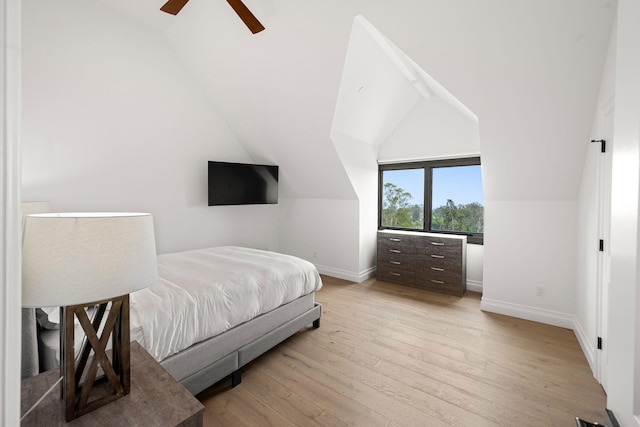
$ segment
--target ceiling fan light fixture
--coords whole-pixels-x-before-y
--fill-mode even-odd
[[[253,34],[263,31],[265,28],[241,0],[227,0],[228,4],[232,7],[237,14]],[[173,15],[177,15],[189,0],[169,0],[159,9],[162,11]]]
[[[234,10],[249,29],[253,34],[257,33],[264,30],[265,28],[252,13],[241,0],[226,0],[229,4]]]
[[[180,11],[186,4],[189,0],[169,0],[159,9],[162,11],[173,15],[177,15]]]

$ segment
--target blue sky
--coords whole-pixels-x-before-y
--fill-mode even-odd
[[[480,166],[463,166],[461,167],[445,167],[434,169],[433,184],[434,191],[433,198],[433,206],[438,207],[446,204],[447,199],[451,199],[457,204],[465,204],[477,202],[484,206],[484,201]],[[409,170],[385,171],[384,176],[385,182],[392,182],[412,194],[411,204],[423,204],[423,169],[407,169]]]

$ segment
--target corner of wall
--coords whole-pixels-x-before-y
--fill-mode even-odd
[[[500,314],[541,323],[573,330],[574,324],[574,316],[569,314],[550,310],[502,301],[487,298],[483,296],[481,300],[481,310],[493,313]]]
[[[371,267],[363,271],[359,272],[355,272],[319,265],[315,265],[320,274],[321,274],[345,280],[356,283],[360,283],[376,275],[376,267]]]
[[[483,291],[483,285],[481,281],[473,280],[467,280],[466,283],[466,287],[468,291],[470,291],[482,293]]]
[[[594,348],[588,336],[585,332],[583,328],[578,319],[574,317],[574,321],[573,330],[584,354],[591,369],[593,373],[597,372],[596,356]]]

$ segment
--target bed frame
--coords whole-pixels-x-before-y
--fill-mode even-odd
[[[241,368],[248,363],[305,327],[319,328],[322,306],[314,301],[314,294],[308,294],[229,330],[221,334],[203,341],[167,358],[160,362],[165,369],[194,395],[230,375],[233,387],[241,383]]]

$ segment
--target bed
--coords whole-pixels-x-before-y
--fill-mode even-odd
[[[234,246],[224,246],[158,255],[159,280],[154,285],[131,294],[131,339],[139,342],[164,368],[194,395],[230,375],[233,386],[241,383],[241,367],[305,327],[320,327],[321,305],[315,302],[315,294],[322,286],[321,278],[313,264],[299,258],[273,252]],[[58,341],[57,318],[59,311],[54,309],[47,313],[39,312],[39,349],[41,370],[53,369],[58,363]]]

